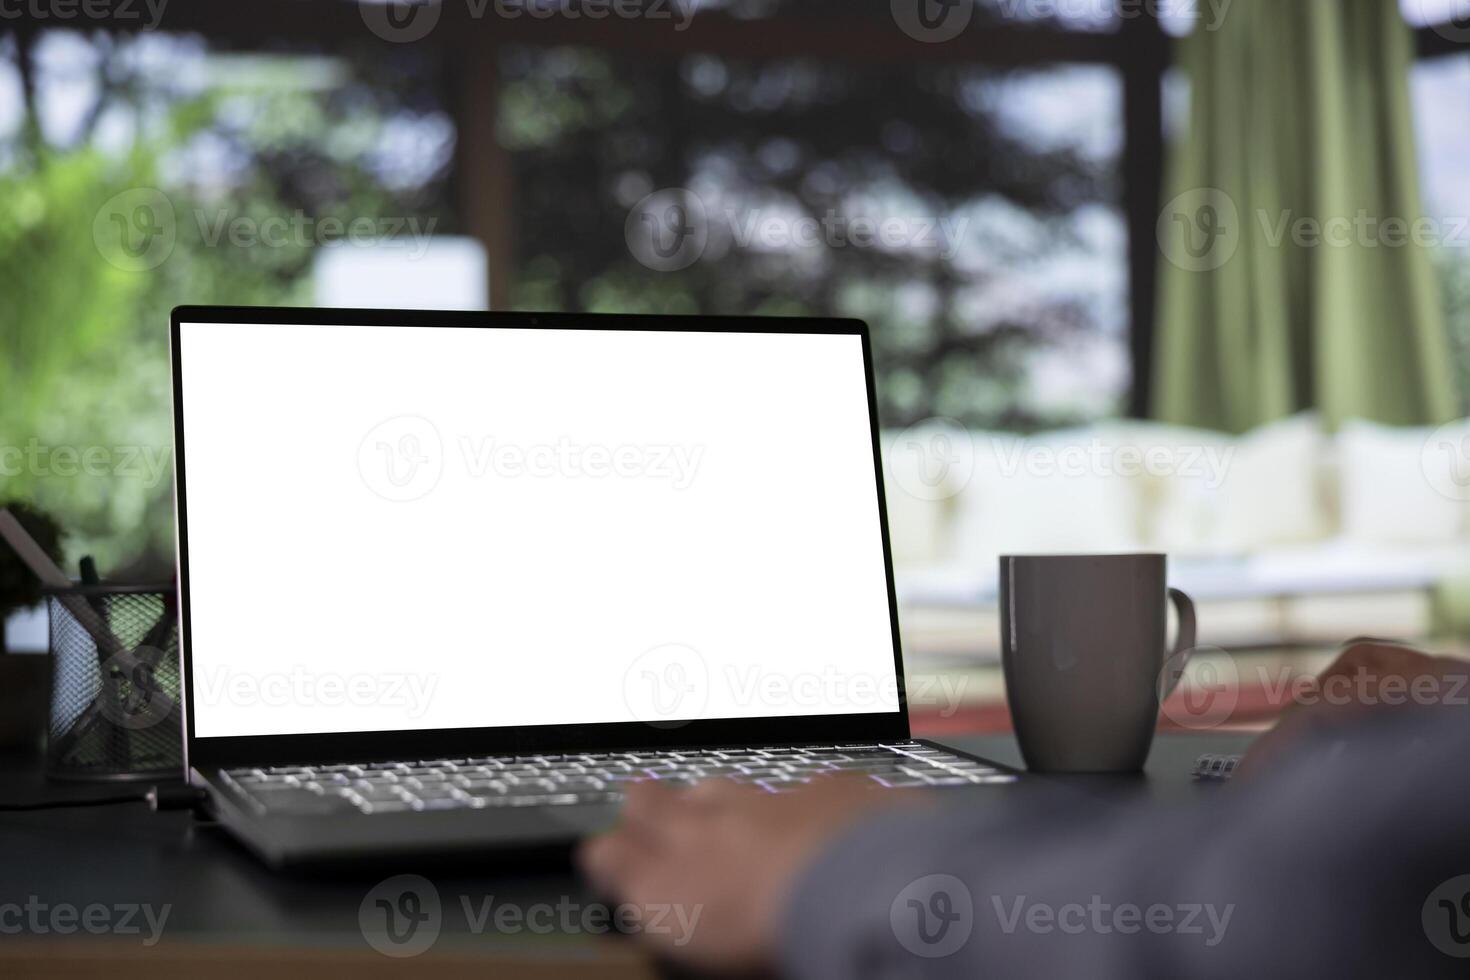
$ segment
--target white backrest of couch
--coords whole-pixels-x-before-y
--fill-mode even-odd
[[[1447,538],[1470,542],[1470,441],[1470,420],[1444,429],[1400,429],[1350,422],[1334,437],[1325,432],[1317,416],[1306,414],[1274,422],[1241,436],[1125,419],[1033,436],[963,430],[938,422],[883,436],[886,484],[896,564],[910,566],[945,562],[990,568],[998,554],[1156,550],[1183,557],[1240,557],[1278,549],[1298,549],[1341,537],[1372,547],[1445,546]]]

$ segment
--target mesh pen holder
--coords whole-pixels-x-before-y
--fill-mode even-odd
[[[48,592],[52,678],[47,749],[47,772],[53,779],[108,780],[176,777],[182,770],[182,740],[177,615],[171,586],[79,586]]]

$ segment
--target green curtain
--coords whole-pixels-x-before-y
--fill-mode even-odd
[[[1180,66],[1192,85],[1189,133],[1173,149],[1157,236],[1161,254],[1153,388],[1153,412],[1161,420],[1237,432],[1304,409],[1317,409],[1330,426],[1355,416],[1392,424],[1438,424],[1458,415],[1451,351],[1431,256],[1437,229],[1423,224],[1408,87],[1414,41],[1395,0],[1234,0],[1217,29],[1198,29],[1179,46]]]

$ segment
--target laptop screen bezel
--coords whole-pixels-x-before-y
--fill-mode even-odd
[[[170,337],[174,424],[175,511],[180,619],[180,648],[186,769],[371,760],[449,758],[584,751],[735,745],[848,743],[904,740],[910,733],[881,458],[871,340],[867,325],[859,320],[833,319],[394,310],[180,306],[172,311]],[[895,712],[708,719],[652,723],[641,722],[210,737],[196,737],[191,695],[193,689],[184,404],[180,325],[209,323],[299,324],[317,326],[369,326],[390,328],[555,329],[849,335],[861,339],[890,626],[899,705]],[[262,583],[272,594],[292,587],[291,583]]]

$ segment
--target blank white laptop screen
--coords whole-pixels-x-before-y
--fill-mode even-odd
[[[856,335],[183,323],[179,343],[195,736],[214,737],[897,712],[898,693],[861,338]]]

